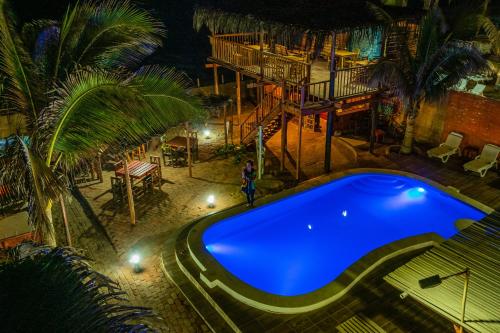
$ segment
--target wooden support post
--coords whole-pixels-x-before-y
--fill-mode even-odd
[[[99,182],[102,183],[103,181],[102,164],[101,155],[100,152],[97,156],[97,162],[96,160],[97,166],[97,170]]]
[[[377,111],[378,103],[371,103],[371,118],[370,137],[370,143],[369,150],[372,155],[374,151],[375,139],[376,121],[377,115]]]
[[[59,198],[62,212],[63,221],[65,229],[67,244],[70,247],[72,247],[72,241],[70,233],[69,226],[68,222],[66,209],[63,196],[62,197],[62,193]]]
[[[236,101],[237,107],[238,121],[238,125],[241,125],[241,85],[240,72],[238,71],[236,71]]]
[[[287,142],[287,120],[285,104],[285,84],[283,80],[281,88],[282,90],[280,109],[281,109],[281,146],[280,171],[284,173],[285,165],[285,161]]]
[[[260,55],[259,53],[260,63],[260,73],[262,80],[264,76],[264,58],[263,54],[264,50],[264,31],[263,24],[261,21],[260,25],[259,42]]]
[[[227,105],[228,104],[224,103],[223,108],[223,112],[224,130],[224,140],[225,144],[226,158],[227,156],[228,139],[228,135],[227,118]]]
[[[213,66],[214,80],[214,93],[215,95],[219,95],[219,91],[218,68],[217,66]]]
[[[324,172],[329,173],[331,169],[331,144],[333,133],[334,114],[335,110],[328,112],[327,125],[325,144]],[[335,54],[336,36],[335,32],[332,32],[332,36],[331,51],[330,55],[331,59],[330,64],[330,71],[329,94],[329,98],[332,103],[335,99],[334,93],[335,95]]]
[[[303,118],[302,113],[300,116],[299,114],[298,129],[298,134],[297,149],[296,168],[296,180],[300,180],[300,173],[301,157],[301,153],[302,133],[302,127]]]
[[[192,160],[191,146],[191,142],[190,138],[191,136],[189,124],[187,121],[185,124],[187,135],[187,139],[186,137],[187,143],[187,155],[188,171],[189,177],[192,177],[192,165],[191,158]]]
[[[327,117],[326,133],[325,146],[325,152],[324,169],[325,173],[327,173],[331,171],[331,145],[333,133],[333,129],[334,113],[336,111],[329,111]]]
[[[132,225],[136,225],[136,220],[134,202],[132,188],[129,171],[128,164],[128,162],[126,158],[123,159],[123,163],[125,174],[125,178],[127,193],[128,202],[130,215],[130,221]]]

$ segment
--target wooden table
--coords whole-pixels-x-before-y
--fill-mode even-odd
[[[358,55],[356,54],[358,53],[354,52],[345,50],[336,49],[335,52],[335,56],[340,58],[340,68],[344,68],[344,59],[347,58],[351,58]]]
[[[181,136],[177,136],[166,142],[165,143],[165,144],[170,145],[173,149],[177,149],[182,148],[187,149],[187,137]],[[198,141],[197,136],[190,136],[191,151],[193,154],[193,160],[197,160],[198,158]]]
[[[129,163],[128,164],[129,175],[132,183],[135,179],[135,181],[139,181],[150,175],[158,178],[159,189],[161,186],[161,179],[160,166],[157,164],[146,162],[134,160]],[[125,169],[122,165],[122,167],[116,170],[115,172],[115,176],[125,178]]]
[[[258,44],[247,44],[249,45],[244,45],[250,48],[255,50],[260,51],[260,45]],[[263,51],[269,51],[269,49],[268,45],[264,44]]]

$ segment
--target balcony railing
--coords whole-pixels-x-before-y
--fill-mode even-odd
[[[294,83],[303,82],[307,77],[310,70],[310,64],[304,61],[300,61],[293,59],[298,57],[280,55],[260,49],[259,35],[255,33],[250,33],[246,34],[238,34],[218,35],[211,37],[212,51],[212,58],[227,63],[248,73],[258,76],[262,75],[265,79],[277,82],[285,80]],[[264,35],[264,44],[267,45],[267,35]]]

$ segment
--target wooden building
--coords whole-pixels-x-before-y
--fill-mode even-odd
[[[281,168],[284,168],[287,146],[287,124],[292,119],[298,123],[298,137],[295,175],[298,180],[300,174],[302,133],[304,128],[317,129],[320,115],[327,119],[325,134],[325,172],[330,171],[331,138],[334,132],[334,118],[353,113],[374,110],[373,106],[377,99],[378,90],[368,84],[370,69],[384,56],[394,56],[400,38],[409,38],[413,40],[416,36],[417,24],[398,13],[399,19],[393,23],[405,27],[403,35],[389,34],[387,27],[380,23],[364,1],[308,1],[305,9],[303,1],[291,0],[283,8],[283,2],[273,0],[257,1],[219,1],[216,7],[200,7],[195,10],[194,25],[197,30],[205,26],[209,29],[212,52],[208,59],[213,68],[215,92],[218,93],[218,66],[234,71],[236,75],[236,100],[241,143],[248,144],[254,140],[259,126],[264,128],[264,142],[281,129]],[[241,115],[241,76],[253,78],[256,82],[258,105],[252,113],[243,119]]]

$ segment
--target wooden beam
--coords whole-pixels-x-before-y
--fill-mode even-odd
[[[376,124],[377,114],[377,110],[378,104],[371,104],[371,120],[370,139],[370,144],[369,149],[370,153],[374,153],[375,137]]]
[[[296,180],[300,180],[300,172],[301,158],[301,154],[302,134],[302,127],[303,117],[304,116],[300,115],[298,121],[298,134],[297,149],[296,168],[296,174],[295,176]]]
[[[215,95],[219,95],[219,88],[218,71],[216,66],[213,67],[214,79],[214,93]]]
[[[208,69],[213,68],[217,68],[221,66],[220,64],[212,63],[207,63],[209,64],[205,64],[205,68]]]
[[[280,108],[281,110],[281,146],[280,153],[281,151],[280,165],[280,171],[283,172],[285,168],[285,154],[287,147],[287,122],[286,109],[284,104],[285,102],[285,85],[284,80],[281,86],[282,91]]]
[[[123,159],[123,163],[125,174],[125,178],[127,193],[130,217],[130,223],[133,225],[137,224],[136,223],[136,219],[134,203],[133,195],[130,177],[128,166],[128,162],[126,158]]]
[[[192,177],[192,160],[191,143],[190,139],[191,135],[189,124],[187,121],[185,124],[187,136],[186,140],[187,140],[186,144],[187,146],[188,172],[189,177]]]
[[[264,31],[263,24],[261,21],[260,25],[259,42],[260,55],[259,53],[260,61],[260,73],[262,79],[264,76],[264,58],[263,54],[264,50]]]
[[[333,132],[333,126],[334,114],[331,110],[329,113],[328,111],[327,126],[325,144],[324,170],[327,174],[331,169],[331,143]],[[329,94],[329,100],[332,101],[334,100],[335,83],[335,78],[336,74],[335,70],[335,55],[336,37],[336,33],[333,31],[331,35],[332,39],[330,54],[331,61],[330,62],[330,71]]]
[[[70,247],[72,247],[72,241],[70,233],[69,226],[68,222],[66,209],[63,196],[62,193],[59,198],[60,202],[63,220],[64,225],[65,229],[67,244]]]
[[[227,158],[228,137],[227,116],[227,105],[228,104],[224,103],[223,108],[223,113],[224,131],[224,145],[225,157]]]
[[[237,109],[238,121],[238,125],[241,125],[241,85],[240,72],[238,71],[236,71],[236,99]]]

